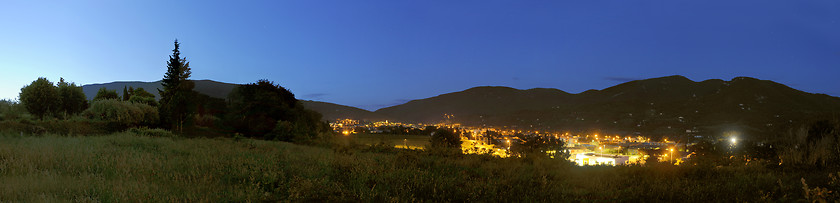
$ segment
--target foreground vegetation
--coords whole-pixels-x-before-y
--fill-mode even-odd
[[[0,136],[0,194],[0,201],[116,201],[135,200],[168,201],[433,201],[556,201],[560,200],[589,201],[747,201],[771,200],[785,201],[835,198],[840,186],[834,169],[791,170],[768,167],[761,164],[752,164],[712,167],[671,166],[664,165],[611,167],[577,167],[554,159],[502,159],[484,155],[465,155],[432,149],[425,151],[400,150],[375,145],[371,147],[334,146],[330,148],[297,145],[288,143],[246,139],[153,137],[144,135],[172,136],[166,133],[144,133],[151,130],[135,130],[103,136],[70,137],[53,135],[25,136],[6,134]]]

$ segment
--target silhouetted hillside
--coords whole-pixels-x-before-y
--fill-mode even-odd
[[[405,104],[381,109],[376,111],[402,121],[431,123],[443,121],[446,114],[455,114],[450,120],[468,125],[486,125],[549,130],[592,131],[621,134],[641,134],[658,136],[717,135],[730,131],[760,137],[781,133],[794,125],[834,114],[840,110],[840,98],[803,92],[772,81],[743,77],[737,77],[730,81],[714,80],[695,82],[680,75],[627,82],[601,90],[591,90],[577,94],[570,94],[556,89],[542,89],[520,90],[504,87],[480,87],[409,102]]]
[[[480,119],[486,116],[510,114],[519,111],[544,109],[563,104],[571,95],[560,90],[540,88],[526,90],[522,90],[506,87],[476,87],[461,92],[449,93],[430,98],[410,101],[404,104],[380,109],[375,112],[405,121],[420,122],[437,122],[444,119],[445,114],[455,115],[457,120],[465,120]],[[466,116],[466,118],[457,118],[460,116]]]
[[[337,119],[343,119],[347,118],[351,119],[375,121],[388,120],[389,118],[383,115],[358,108],[325,102],[315,101],[301,100],[305,108],[314,110],[321,113],[324,117],[323,118],[330,121]]]

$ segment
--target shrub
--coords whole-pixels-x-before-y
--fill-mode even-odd
[[[835,120],[831,121],[826,120],[813,123],[808,126],[804,126],[793,132],[790,132],[785,140],[786,142],[782,143],[783,148],[780,148],[778,156],[782,164],[797,166],[840,166],[840,121]]]
[[[93,99],[93,101],[106,100],[120,100],[120,98],[116,91],[117,90],[107,90],[107,89],[103,87],[99,89],[97,93]]]
[[[14,120],[19,118],[24,114],[26,113],[26,109],[20,104],[12,101],[6,100],[0,100],[0,120]]]
[[[112,99],[106,100],[98,100],[93,102],[90,108],[84,111],[83,114],[86,118],[112,122],[126,126],[147,126],[152,125],[158,122],[158,116],[157,109],[146,104],[136,103]]]
[[[153,106],[157,106],[158,104],[154,97],[150,97],[140,96],[134,95],[136,96],[131,96],[128,101],[130,102],[137,103],[141,103],[149,105],[155,107]]]
[[[57,89],[50,81],[45,78],[39,78],[28,85],[22,88],[19,96],[21,102],[30,113],[42,120],[45,116],[58,111],[57,104],[59,100]]]
[[[195,121],[195,125],[197,126],[206,127],[212,127],[219,126],[221,122],[221,119],[215,116],[209,115],[200,116],[202,115],[196,115]]]
[[[142,136],[159,137],[176,137],[176,135],[169,131],[162,129],[154,128],[156,129],[151,129],[147,127],[141,127],[137,128],[131,128],[127,130],[127,132],[132,133],[136,135]]]
[[[453,129],[442,128],[434,131],[431,135],[430,142],[433,148],[434,147],[459,148],[461,147],[461,142],[460,135],[456,133]]]
[[[520,134],[516,136],[522,141],[520,142],[515,142],[511,145],[510,150],[512,154],[521,157],[555,157],[558,159],[567,159],[570,155],[566,153],[565,144],[561,139],[551,136],[525,135]]]

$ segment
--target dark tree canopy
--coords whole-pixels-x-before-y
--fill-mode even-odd
[[[195,85],[189,78],[192,73],[186,58],[181,58],[179,48],[180,44],[175,39],[173,53],[167,63],[167,70],[162,81],[163,90],[159,90],[161,97],[159,104],[160,119],[164,126],[175,131],[183,132],[184,128],[191,126],[194,119],[195,109],[194,101],[196,93],[193,89]]]
[[[115,99],[119,100],[120,99],[119,94],[115,91],[117,90],[107,90],[107,89],[103,87],[104,88],[100,88],[97,93],[93,99],[93,101],[104,100]]]
[[[66,83],[62,77],[58,85],[57,90],[59,97],[59,112],[68,115],[75,115],[80,113],[87,108],[87,102],[86,97],[83,91],[82,87],[78,86],[74,83]]]
[[[431,134],[430,143],[433,147],[459,148],[461,147],[460,133],[457,133],[454,129],[442,128],[437,129]]]
[[[161,92],[161,96],[163,93],[170,92],[180,89],[183,89],[181,85],[187,81],[191,75],[191,69],[189,66],[189,62],[187,62],[185,57],[181,59],[179,49],[180,45],[176,38],[174,44],[175,48],[171,51],[174,53],[168,57],[170,58],[167,62],[167,71],[162,79],[161,84],[164,89]]]
[[[527,135],[518,134],[519,142],[512,142],[510,148],[510,152],[514,155],[522,157],[545,157],[552,156],[559,159],[564,159],[568,158],[568,154],[565,151],[565,143],[563,140],[553,136]]]
[[[129,89],[130,93],[131,91],[130,98],[128,101],[136,103],[141,103],[149,105],[154,107],[158,106],[158,102],[156,100],[154,95],[146,91],[142,88],[138,88],[133,90]]]
[[[59,98],[56,87],[50,81],[45,78],[39,78],[28,85],[23,87],[19,96],[22,103],[28,112],[42,120],[45,116],[55,112],[58,110],[57,105]]]
[[[229,109],[230,113],[228,123],[232,127],[238,132],[242,133],[248,136],[261,137],[273,130],[277,124],[277,121],[283,120],[288,121],[295,117],[293,109],[297,104],[297,100],[291,92],[286,89],[267,80],[260,80],[255,83],[242,85],[235,88],[229,95]]]
[[[255,83],[238,86],[229,96],[229,105],[226,123],[237,132],[252,137],[261,137],[265,139],[286,141],[305,142],[316,138],[320,135],[331,131],[328,124],[321,121],[322,117],[320,113],[304,108],[290,91],[267,80],[260,80]]]
[[[155,97],[156,96],[151,93],[150,93],[143,88],[136,88],[138,89],[134,89],[132,93],[132,98],[133,96],[142,97],[149,97],[154,99]]]

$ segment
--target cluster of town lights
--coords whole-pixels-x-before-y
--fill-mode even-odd
[[[610,164],[615,165],[642,161],[646,155],[640,155],[624,154],[629,150],[641,147],[659,149],[664,146],[665,152],[660,160],[679,163],[681,158],[679,154],[678,145],[684,145],[688,143],[681,143],[677,140],[664,138],[660,141],[651,142],[650,138],[641,136],[599,135],[599,133],[576,135],[568,133],[554,133],[546,132],[542,135],[540,131],[527,131],[512,129],[502,129],[490,127],[466,127],[456,123],[422,124],[407,124],[386,121],[382,122],[364,123],[350,119],[344,119],[330,124],[336,131],[346,136],[356,133],[354,129],[360,127],[369,129],[370,133],[388,133],[380,129],[376,132],[378,127],[387,126],[398,126],[407,128],[422,129],[432,126],[438,128],[450,128],[454,133],[461,132],[470,133],[461,138],[465,142],[462,146],[465,153],[481,153],[489,151],[501,157],[507,157],[512,144],[523,141],[512,135],[521,133],[540,136],[548,136],[557,139],[563,139],[570,148],[568,151],[573,157],[568,157],[583,165],[598,164]],[[730,143],[730,147],[735,147],[739,142],[736,131],[723,134]],[[494,131],[500,142],[494,145],[491,139],[495,139],[491,135],[489,139],[480,132]],[[402,147],[409,148],[407,139],[402,139]]]

